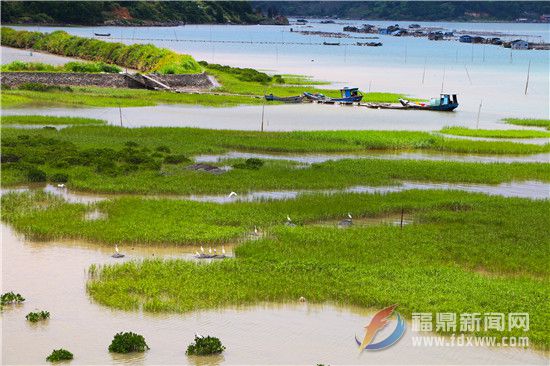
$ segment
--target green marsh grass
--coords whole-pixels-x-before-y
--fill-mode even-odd
[[[35,240],[75,239],[112,244],[116,243],[185,245],[206,242],[232,242],[253,231],[254,225],[263,230],[283,224],[288,214],[297,225],[305,225],[343,218],[350,211],[356,219],[382,216],[400,212],[401,208],[412,214],[438,208],[469,207],[480,202],[501,201],[480,195],[469,195],[463,192],[434,190],[430,191],[419,190],[385,194],[312,194],[300,195],[296,199],[258,202],[237,202],[225,204],[145,197],[122,197],[89,205],[65,202],[62,198],[40,192],[28,193],[10,193],[2,196],[2,219],[27,236]],[[86,213],[97,209],[104,214],[105,219],[89,221],[85,219]],[[489,218],[498,220],[498,216]]]
[[[153,194],[197,194],[296,189],[304,190],[342,188],[358,185],[379,185],[395,184],[402,180],[432,182],[497,184],[514,180],[528,180],[549,181],[550,165],[534,163],[494,163],[488,164],[445,161],[365,159],[345,159],[314,164],[298,170],[297,163],[283,160],[269,160],[257,169],[234,169],[219,175],[185,169],[189,163],[186,158],[203,153],[222,153],[229,150],[280,152],[358,152],[372,150],[439,150],[449,143],[472,149],[480,146],[476,151],[497,148],[497,152],[531,149],[530,145],[453,140],[449,140],[424,132],[363,131],[355,133],[346,131],[265,133],[245,131],[225,131],[184,128],[143,128],[129,129],[111,126],[74,126],[59,131],[39,129],[24,130],[9,128],[2,128],[2,184],[9,185],[29,182],[31,171],[40,170],[47,180],[58,182],[62,175],[72,189],[100,192]],[[536,152],[544,152],[549,146],[532,145]],[[239,167],[246,161],[237,159],[228,163]]]
[[[0,116],[0,123],[2,124],[9,125],[13,124],[18,125],[99,125],[106,124],[105,120],[87,118],[77,117],[46,116],[34,115],[23,115],[19,116]]]
[[[548,129],[546,130],[550,130],[550,119],[527,119],[511,118],[507,118],[503,120],[509,124],[525,126],[538,127],[542,127]]]
[[[528,335],[532,344],[543,349],[550,343],[547,327],[550,311],[547,299],[550,293],[547,283],[550,235],[548,231],[550,202],[505,198],[453,192],[406,192],[380,197],[376,195],[348,195],[335,198],[317,196],[310,202],[278,202],[277,217],[291,215],[300,224],[292,229],[279,225],[271,229],[269,237],[244,243],[235,250],[236,258],[203,265],[183,260],[148,260],[101,266],[95,278],[88,281],[88,291],[93,299],[105,305],[126,310],[141,308],[150,312],[184,312],[235,305],[251,305],[267,302],[296,302],[302,296],[312,303],[333,303],[378,308],[397,303],[402,314],[410,319],[412,312],[529,312],[531,326]],[[358,215],[397,209],[402,205],[414,214],[414,224],[402,228],[387,225],[342,229],[304,225],[312,214],[318,217],[358,211]],[[515,330],[498,333],[479,331],[476,335],[524,335]],[[260,208],[255,221],[260,221],[268,215]],[[271,202],[260,206],[272,213]],[[220,221],[230,220],[223,212],[219,217]],[[244,214],[242,223],[250,221]]]
[[[546,138],[550,137],[550,132],[541,131],[533,130],[494,130],[472,129],[467,128],[463,127],[446,127],[439,131],[444,134],[454,135],[459,136],[482,137],[487,138]]]

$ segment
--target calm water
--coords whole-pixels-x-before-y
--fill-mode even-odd
[[[357,107],[311,104],[301,104],[299,105],[266,105],[264,112],[264,131],[316,130],[405,130],[436,131],[446,126],[463,126],[471,128],[496,129],[526,129],[526,127],[505,124],[497,114],[483,114],[478,125],[474,112],[460,111],[451,113],[443,112],[388,110],[380,110]],[[129,127],[165,126],[172,127],[193,127],[217,129],[246,130],[261,130],[262,106],[243,106],[223,108],[217,108],[188,105],[158,105],[160,106],[122,108],[122,126]],[[120,125],[119,108],[59,108],[38,107],[34,108],[2,109],[2,115],[24,115],[35,114],[55,116],[75,116],[102,119],[113,125]],[[522,139],[523,144],[529,140]]]
[[[112,310],[94,303],[86,294],[85,285],[87,277],[86,270],[92,264],[115,263],[121,261],[111,258],[112,249],[79,242],[30,242],[15,234],[9,227],[2,225],[2,269],[3,291],[18,291],[27,299],[22,306],[9,306],[2,312],[2,364],[46,364],[45,357],[55,348],[63,347],[73,352],[76,358],[70,364],[165,364],[213,365],[224,364],[289,364],[310,365],[319,363],[332,364],[488,364],[547,364],[548,360],[545,356],[526,350],[475,348],[424,348],[412,346],[412,331],[407,331],[402,340],[389,350],[358,355],[353,335],[360,334],[373,312],[365,309],[349,308],[343,309],[329,305],[295,304],[278,305],[270,304],[245,308],[230,308],[177,315],[169,314],[156,315]],[[151,350],[143,354],[114,355],[107,352],[107,347],[114,334],[120,331],[133,331],[144,335]],[[185,355],[185,349],[196,334],[219,336],[227,348],[222,357],[190,358]],[[123,260],[150,257],[152,253],[175,257],[189,255],[187,248],[152,248],[122,248],[129,256]],[[36,309],[51,311],[51,318],[43,323],[31,324],[24,319],[25,314]]]
[[[484,155],[464,154],[442,153],[418,152],[414,151],[410,152],[381,153],[371,152],[363,154],[326,154],[328,153],[299,155],[295,154],[274,154],[262,153],[240,152],[234,151],[225,154],[217,155],[202,155],[194,157],[195,162],[213,163],[220,162],[229,159],[240,159],[257,158],[267,160],[284,160],[307,164],[320,163],[332,160],[353,159],[376,159],[399,160],[418,160],[441,161],[478,162],[486,163],[501,162],[509,163],[514,162],[537,162],[550,163],[550,153],[529,155],[519,155],[515,156],[505,155]]]
[[[429,183],[403,181],[401,185],[385,186],[354,186],[342,189],[312,190],[290,190],[266,191],[236,192],[237,196],[230,197],[226,194],[180,196],[176,195],[163,195],[141,196],[156,199],[174,199],[200,201],[200,202],[229,203],[240,201],[256,201],[294,199],[303,194],[314,193],[332,194],[349,192],[354,193],[390,193],[416,189],[421,190],[454,190],[508,197],[517,197],[533,199],[550,199],[550,184],[542,182],[533,181],[502,183],[497,185],[475,184]],[[70,203],[91,203],[125,195],[94,194],[71,191],[66,188],[61,188],[48,185],[44,187],[33,186],[29,187],[7,188],[0,190],[0,194],[16,191],[22,192],[36,189],[40,189],[60,197]]]

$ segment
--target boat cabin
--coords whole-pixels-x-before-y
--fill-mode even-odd
[[[342,98],[350,98],[357,97],[360,95],[359,88],[350,88],[346,87],[340,90]]]
[[[440,99],[434,98],[430,99],[429,107],[433,110],[448,111],[454,110],[458,105],[458,100],[456,94],[440,94]]]

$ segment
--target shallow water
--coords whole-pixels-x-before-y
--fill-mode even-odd
[[[231,196],[227,194],[177,195],[137,195],[93,194],[71,191],[66,188],[60,188],[49,185],[44,187],[34,186],[11,188],[4,188],[0,190],[0,195],[10,192],[19,192],[40,189],[63,198],[68,202],[75,203],[91,203],[113,198],[127,196],[138,196],[153,199],[171,199],[218,203],[222,204],[243,201],[247,202],[258,201],[294,199],[303,194],[309,194],[320,193],[325,194],[348,193],[385,193],[398,192],[417,189],[422,190],[454,190],[507,197],[516,197],[534,199],[550,199],[550,184],[544,182],[532,181],[502,183],[497,185],[479,184],[435,183],[411,182],[403,181],[401,185],[389,186],[355,186],[342,189],[310,190],[290,190],[268,191],[236,192],[238,196]]]
[[[2,314],[3,339],[2,344],[2,364],[46,364],[45,357],[55,348],[63,347],[74,353],[75,357],[71,364],[177,364],[204,365],[233,364],[343,364],[529,364],[547,364],[548,360],[545,356],[527,350],[475,348],[434,348],[413,347],[411,339],[413,332],[408,330],[402,339],[390,349],[379,352],[369,352],[358,355],[353,335],[360,334],[373,312],[363,309],[298,303],[285,305],[269,304],[252,307],[241,307],[194,312],[186,314],[149,314],[112,310],[94,303],[85,293],[86,271],[90,264],[118,263],[106,248],[75,242],[58,242],[36,243],[27,241],[15,234],[11,228],[2,224],[2,267],[3,291],[18,291],[27,299],[21,306],[5,308]],[[133,331],[144,335],[151,349],[143,354],[115,355],[107,352],[107,348],[114,334],[120,331]],[[185,348],[193,339],[195,333],[218,336],[228,348],[222,356],[211,358],[193,358],[185,356]],[[31,324],[24,319],[25,314],[36,309],[48,310],[52,317],[44,323]],[[153,248],[131,257],[136,258],[146,257]],[[184,252],[185,248],[178,248],[177,252]]]
[[[437,131],[447,126],[478,127],[475,114],[459,110],[453,113],[443,112],[388,110],[369,109],[364,107],[315,104],[305,104],[291,105],[266,105],[264,112],[264,131],[323,130],[400,130]],[[123,127],[193,127],[215,129],[246,130],[260,130],[263,106],[208,107],[189,105],[159,105],[146,107],[130,107],[122,109]],[[106,120],[111,125],[120,126],[120,112],[118,108],[29,107],[9,109],[2,110],[3,115],[38,115],[82,117]],[[479,124],[479,128],[488,129],[529,129],[526,127],[509,125],[501,121],[498,115],[484,114]]]
[[[313,154],[276,154],[258,153],[240,152],[234,151],[225,154],[211,155],[202,155],[194,157],[194,160],[198,162],[211,163],[219,162],[229,159],[240,159],[257,158],[267,160],[284,160],[307,164],[320,163],[332,160],[353,159],[376,159],[399,160],[420,160],[443,161],[478,162],[486,163],[501,162],[509,163],[516,162],[533,162],[550,163],[550,153],[529,155],[486,155],[464,154],[421,152],[372,152],[361,154],[329,154],[325,153]]]

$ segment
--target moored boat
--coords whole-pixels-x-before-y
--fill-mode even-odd
[[[431,98],[428,103],[420,102],[411,102],[407,100],[401,99],[399,100],[403,107],[421,109],[425,110],[442,111],[452,111],[457,108],[459,104],[457,98],[457,94],[441,94],[439,98]]]
[[[288,103],[300,103],[303,101],[304,97],[303,95],[297,96],[283,97],[279,97],[272,94],[264,95],[264,96],[267,101],[278,101]]]
[[[111,35],[111,33],[95,33],[94,31],[94,35],[96,36],[105,37],[110,37]]]

